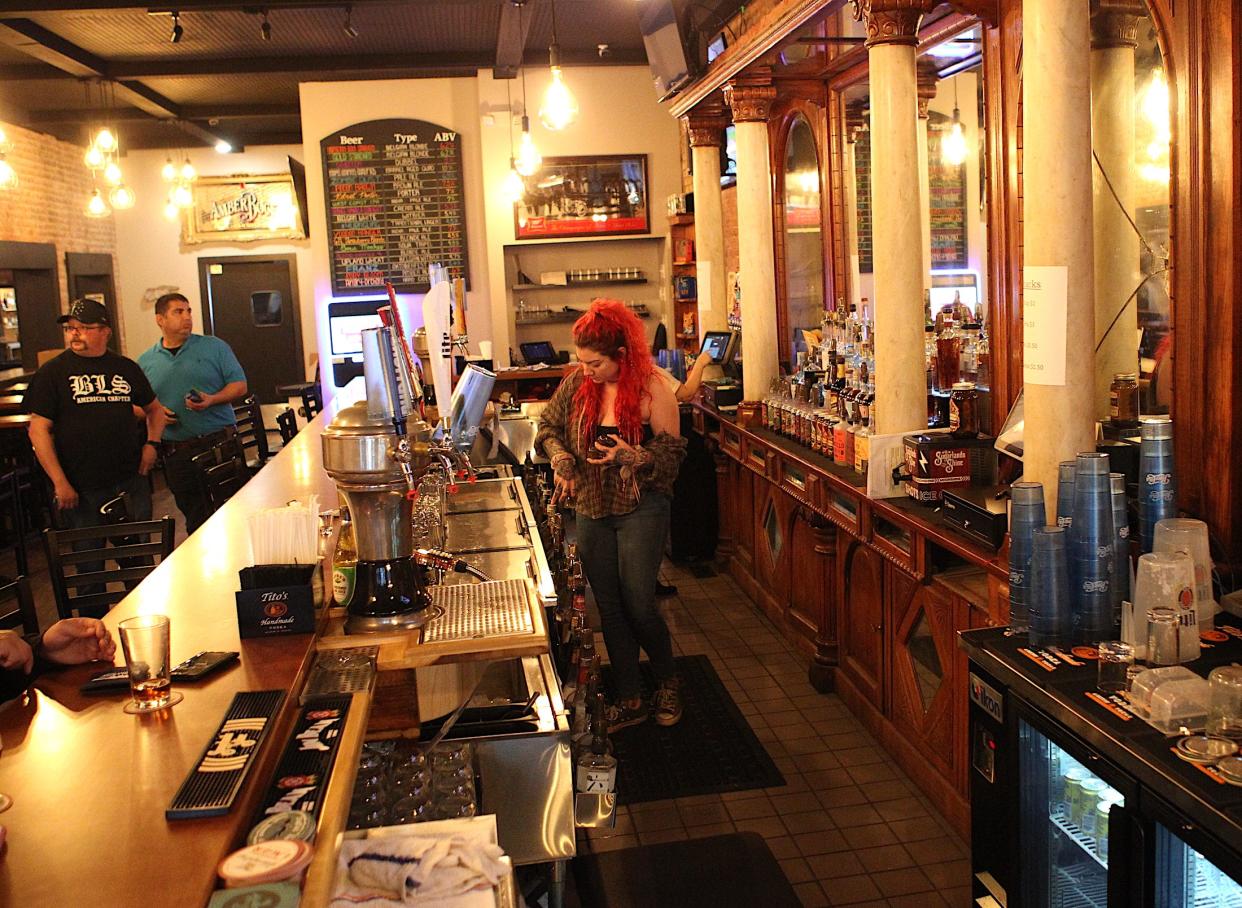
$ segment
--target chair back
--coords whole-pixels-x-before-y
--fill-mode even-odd
[[[49,568],[59,616],[63,618],[73,617],[75,610],[85,615],[99,616],[118,602],[172,552],[175,536],[175,522],[171,515],[155,520],[71,529],[47,529],[44,534]],[[70,574],[66,568],[83,564],[104,565],[103,569]],[[122,583],[126,588],[107,591],[106,584]],[[104,591],[82,591],[83,587],[97,587],[105,585]],[[108,569],[107,562],[115,562],[117,567]]]
[[[296,435],[298,431],[296,416],[292,408],[287,408],[277,416],[277,425],[284,445],[288,445]]]
[[[308,422],[323,410],[322,393],[319,385],[317,382],[301,389],[301,396],[306,417]]]
[[[10,543],[13,547],[18,575],[26,575],[29,571],[26,535],[29,522],[23,498],[23,491],[16,468],[0,467],[5,470],[0,476],[0,528],[7,536],[2,547],[6,549]]]
[[[24,575],[0,587],[0,629],[19,630],[26,635],[37,635],[40,631],[39,622],[28,578]]]
[[[201,492],[213,513],[244,485],[251,475],[246,465],[239,441],[236,437],[215,445],[192,458],[191,462],[198,475]]]
[[[271,455],[268,444],[266,428],[263,422],[261,407],[254,396],[250,395],[233,407],[237,423],[237,431],[236,436],[243,450],[243,455],[248,467],[256,469],[262,466]]]

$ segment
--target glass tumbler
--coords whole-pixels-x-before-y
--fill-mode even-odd
[[[1242,666],[1235,665],[1217,667],[1208,675],[1209,689],[1209,708],[1206,730],[1207,734],[1218,735],[1242,742]]]
[[[1130,668],[1134,661],[1134,649],[1130,644],[1120,641],[1106,641],[1098,644],[1098,678],[1097,687],[1101,692],[1112,693],[1128,690]]]
[[[1179,640],[1180,625],[1177,614],[1173,608],[1158,607],[1147,610],[1147,663],[1149,668],[1177,665],[1180,661],[1179,654],[1180,647]]]

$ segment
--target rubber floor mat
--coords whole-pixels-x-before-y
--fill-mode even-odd
[[[702,654],[676,658],[684,709],[682,721],[670,728],[661,727],[652,720],[620,730],[612,736],[618,767],[618,802],[623,805],[665,799],[782,786],[785,780],[720,680],[710,660]],[[641,662],[645,702],[650,703],[656,682],[649,663]],[[611,693],[611,668],[603,666],[604,687]]]

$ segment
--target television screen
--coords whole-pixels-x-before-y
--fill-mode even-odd
[[[643,37],[646,54],[658,95],[662,98],[677,90],[693,77],[696,62],[687,50],[695,45],[685,33],[672,0],[645,0],[640,15],[640,27]]]
[[[361,332],[367,329],[381,326],[382,322],[377,312],[379,307],[388,303],[384,301],[330,303],[328,307],[331,353],[338,356],[356,356],[362,353]]]
[[[730,185],[736,181],[737,167],[736,126],[730,123],[725,129],[725,140],[721,149],[721,185]]]

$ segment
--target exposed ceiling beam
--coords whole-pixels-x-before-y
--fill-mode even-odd
[[[19,17],[48,12],[101,10],[116,11],[134,9],[158,13],[167,13],[175,9],[183,13],[188,12],[236,11],[257,12],[263,10],[333,8],[342,8],[351,4],[356,8],[368,6],[393,6],[395,0],[180,0],[156,6],[131,2],[110,3],[105,0],[11,0],[14,8],[0,11],[0,18]],[[414,5],[463,5],[471,6],[491,5],[495,0],[415,0]],[[559,0],[564,5],[593,3],[599,0]]]
[[[297,104],[275,105],[247,104],[230,105],[184,106],[180,107],[182,119],[202,121],[218,120],[252,119],[289,116],[298,116],[301,110]],[[53,109],[28,111],[24,122],[36,125],[45,125],[80,122],[93,116],[102,116],[105,112],[97,109],[80,108],[76,109]],[[136,110],[114,110],[106,112],[109,119],[121,122],[136,122],[149,121],[150,117],[146,112]]]
[[[184,131],[210,145],[214,145],[221,141],[221,137],[186,119],[180,106],[163,95],[139,81],[116,77],[108,62],[28,19],[0,19],[0,39],[8,34],[10,44],[24,53],[78,78],[95,78],[108,80],[117,98],[157,119],[173,119],[181,121]]]
[[[523,62],[532,15],[526,8],[526,0],[509,0],[502,5],[500,24],[498,30],[496,57],[493,73],[494,78],[501,79],[515,78]]]

